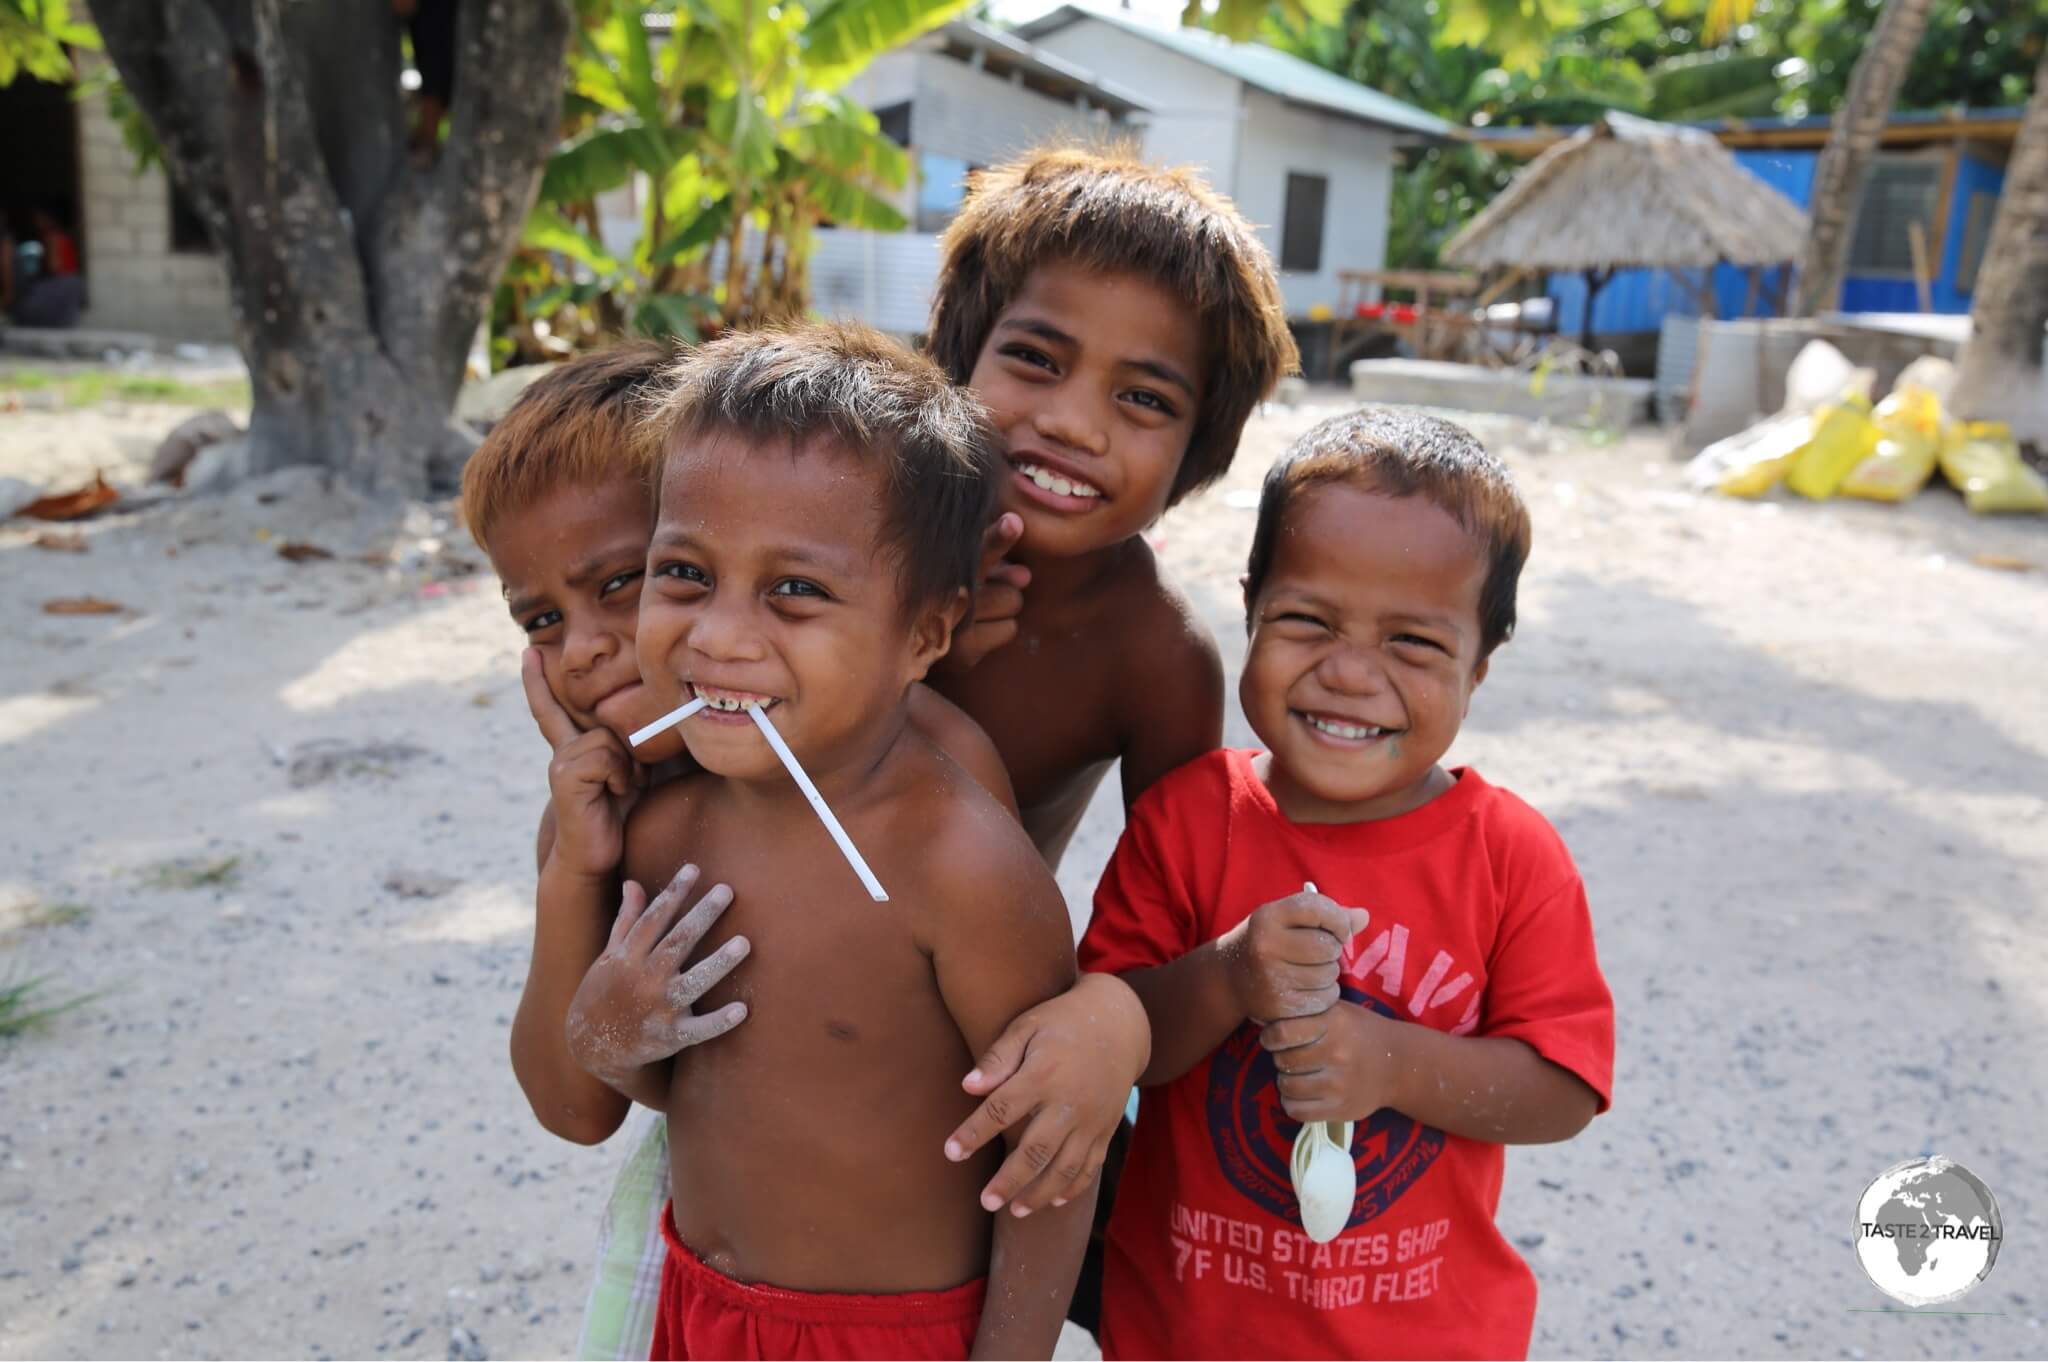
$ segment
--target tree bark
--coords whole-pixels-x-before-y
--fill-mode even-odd
[[[2048,373],[2044,373],[2044,326],[2048,326],[2048,55],[2035,72],[2033,89],[2009,163],[1997,211],[1973,289],[1972,334],[1960,357],[1951,406],[1963,419],[2006,420],[2020,439],[2048,447]]]
[[[329,466],[357,487],[384,494],[423,495],[436,465],[445,472],[474,440],[448,418],[476,324],[520,233],[557,128],[570,16],[567,0],[460,0],[448,138],[431,168],[416,169],[406,157],[406,111],[399,83],[399,27],[389,0],[94,0],[92,8],[109,56],[157,134],[172,175],[205,224],[226,265],[235,328],[252,380],[251,453],[255,472],[301,462]]]
[[[1933,0],[1888,0],[1864,51],[1856,63],[1845,98],[1817,164],[1809,205],[1810,228],[1795,298],[1794,315],[1808,318],[1838,305],[1862,197],[1873,158],[1924,31]]]

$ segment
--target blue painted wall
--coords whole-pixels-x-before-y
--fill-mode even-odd
[[[1663,271],[1632,270],[1617,273],[1600,292],[1594,306],[1594,330],[1602,334],[1657,331],[1665,315],[1695,316],[1699,310],[1691,294]],[[1956,287],[1970,194],[2000,192],[2004,169],[1965,154],[1960,161],[1942,247],[1942,258],[1930,292],[1935,312],[1967,313],[1971,296]],[[1808,202],[1819,152],[1811,150],[1745,149],[1734,152],[1738,163],[1803,207]],[[1843,310],[1853,312],[1918,311],[1917,293],[1911,280],[1851,276],[1844,282]],[[1586,291],[1581,275],[1551,275],[1546,291],[1556,301],[1559,333],[1574,337],[1581,331]],[[1712,287],[1720,317],[1741,316],[1750,289],[1746,271],[1722,265],[1714,271]],[[1766,271],[1757,310],[1768,315],[1770,297],[1780,269]]]

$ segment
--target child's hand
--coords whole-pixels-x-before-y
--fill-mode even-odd
[[[637,881],[624,884],[620,909],[606,949],[591,966],[572,1001],[565,1026],[571,1055],[585,1070],[616,1088],[623,1087],[634,1072],[719,1036],[739,1025],[747,1015],[746,1004],[736,1001],[708,1015],[696,1015],[692,1005],[748,955],[751,943],[737,935],[685,973],[679,968],[733,899],[725,884],[714,885],[679,922],[682,902],[699,881],[698,867],[686,863],[650,905]]]
[[[522,681],[532,716],[553,751],[548,773],[557,829],[553,855],[564,869],[590,877],[609,875],[617,869],[623,854],[625,820],[646,784],[646,771],[613,733],[603,727],[584,732],[548,687],[538,649],[528,648],[522,658]]]
[[[974,597],[974,617],[956,630],[947,657],[949,665],[960,670],[969,669],[1016,638],[1023,602],[1022,590],[1030,583],[1030,569],[1003,560],[1024,531],[1021,517],[1015,513],[1003,513],[984,534],[980,586]]]
[[[1340,997],[1338,982],[1342,949],[1354,932],[1363,928],[1369,916],[1364,909],[1345,909],[1323,894],[1305,891],[1263,905],[1223,937],[1220,943],[1235,1000],[1248,1019],[1260,1023],[1317,1015],[1331,1007]]]
[[[1142,1006],[1130,987],[1112,975],[1088,974],[1072,990],[1026,1011],[1008,1025],[962,1083],[968,1092],[987,1099],[945,1142],[948,1159],[963,1161],[1006,1130],[1020,1132],[1014,1148],[982,1193],[982,1206],[993,1213],[1008,1203],[1019,1217],[1048,1205],[1059,1206],[1086,1189],[1100,1170],[1134,1084],[1150,1056],[1150,1029]]]
[[[1261,1031],[1260,1045],[1273,1056],[1278,1073],[1276,1081],[1286,1115],[1304,1123],[1317,1120],[1360,1121],[1392,1102],[1398,1043],[1389,1038],[1389,1029],[1404,1025],[1351,1002],[1340,1002],[1320,1014],[1272,1022]]]

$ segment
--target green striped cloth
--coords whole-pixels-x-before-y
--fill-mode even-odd
[[[638,1106],[633,1117],[645,1122],[618,1174],[601,1223],[597,1271],[588,1300],[577,1356],[584,1359],[648,1359],[666,1250],[660,1221],[670,1196],[671,1179],[665,1118]]]

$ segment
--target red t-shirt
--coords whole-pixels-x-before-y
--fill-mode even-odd
[[[54,276],[70,276],[78,273],[79,265],[76,247],[71,238],[61,230],[52,230],[46,238],[47,256],[46,264],[48,273]]]
[[[1304,1236],[1288,1170],[1298,1125],[1280,1107],[1273,1062],[1249,1022],[1179,1080],[1146,1091],[1107,1235],[1102,1341],[1105,1357],[1525,1357],[1537,1298],[1533,1274],[1495,1226],[1504,1147],[1450,1135],[1384,1108],[1356,1126],[1352,1148],[1360,1189],[1347,1230],[1324,1246]],[[1251,766],[1255,752],[1216,751],[1172,773],[1140,798],[1101,884],[1080,953],[1085,969],[1117,973],[1167,963],[1229,930],[1260,905],[1315,885],[1341,904],[1369,909],[1372,922],[1347,948],[1341,983],[1346,1000],[1450,1033],[1516,1037],[1583,1079],[1608,1106],[1614,1035],[1612,997],[1598,968],[1584,887],[1560,837],[1533,808],[1462,767],[1453,788],[1410,814],[1350,825],[1298,825],[1286,819]]]

